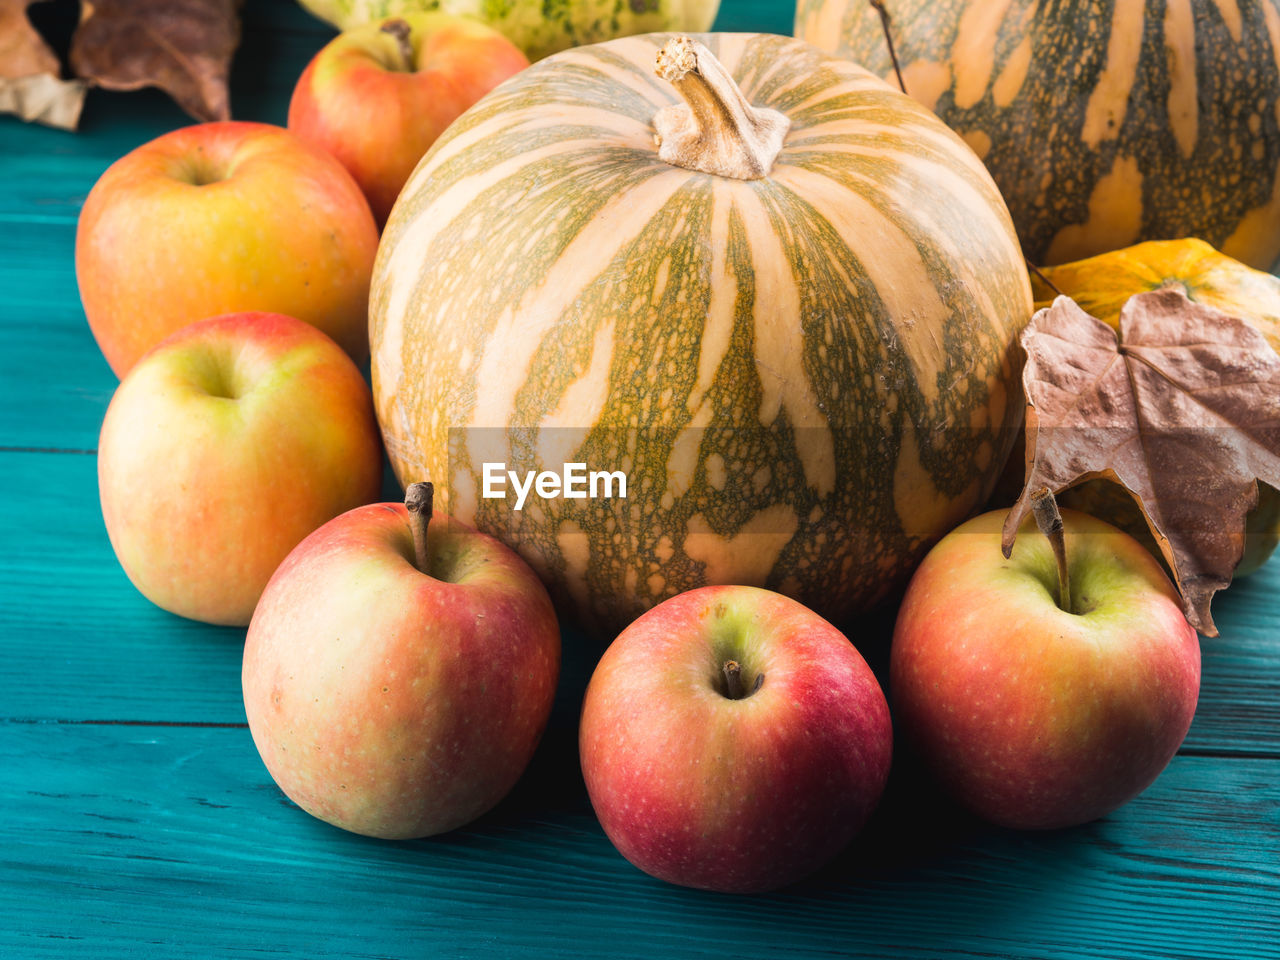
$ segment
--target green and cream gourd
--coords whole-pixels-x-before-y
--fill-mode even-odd
[[[1280,0],[887,0],[893,39],[908,91],[965,138],[989,167],[1007,202],[1027,255],[1039,264],[1068,262],[1148,240],[1200,237],[1234,258],[1263,270],[1280,270]],[[845,55],[886,78],[894,75],[879,16],[866,0],[799,0],[795,34],[825,49]]]
[[[501,31],[533,61],[571,47],[655,30],[702,31],[709,28],[718,11],[719,0],[299,0],[310,12],[343,30],[404,13],[439,10],[446,13],[478,19]]]
[[[375,402],[391,461],[401,482],[435,480],[450,514],[508,542],[589,622],[613,628],[669,596],[703,583],[743,583],[778,588],[836,620],[867,607],[901,584],[929,545],[984,501],[1003,464],[1021,415],[1016,337],[1031,314],[1030,288],[1012,225],[993,182],[973,153],[927,110],[860,68],[787,37],[724,34],[700,38],[714,54],[658,34],[559,53],[510,79],[452,125],[419,165],[390,216],[375,267],[370,328]],[[556,471],[568,460],[628,474],[628,498],[585,500],[483,498],[482,464]]]

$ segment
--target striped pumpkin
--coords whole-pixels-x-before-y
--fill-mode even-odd
[[[792,39],[761,35],[703,36],[753,107],[775,110],[790,122],[776,159],[730,177],[668,163],[659,154],[683,149],[678,131],[655,143],[655,114],[681,103],[675,87],[654,75],[655,56],[670,37],[652,34],[566,51],[514,76],[460,118],[423,159],[390,215],[376,265],[370,304],[374,400],[392,463],[401,482],[434,479],[451,513],[513,545],[587,623],[613,629],[676,592],[708,583],[740,583],[778,588],[834,619],[869,606],[902,582],[929,544],[987,498],[1021,415],[1015,339],[1031,313],[1030,289],[1012,226],[995,186],[973,153],[929,112],[861,69]],[[627,499],[532,498],[525,506],[483,496],[483,463],[553,471],[572,461],[628,475]],[[697,100],[719,65],[698,54],[698,68],[678,81]],[[756,114],[780,135],[774,115]]]
[[[1071,3],[1034,0],[886,0],[907,90],[963,136],[984,160],[1004,194],[1028,257],[1038,263],[1062,263],[1144,241],[1199,236],[1233,257],[1261,269],[1280,269],[1280,0],[1085,0]],[[879,17],[866,0],[798,0],[796,35],[849,57],[886,77],[893,74]]]
[[[1172,285],[1179,287],[1191,300],[1211,306],[1251,323],[1265,336],[1273,349],[1280,353],[1280,278],[1251,269],[1196,238],[1173,241],[1152,241],[1075,262],[1044,268],[1042,278],[1031,279],[1037,309],[1049,306],[1059,292],[1073,298],[1086,312],[1118,329],[1121,308],[1131,296]],[[1087,512],[1115,524],[1140,539],[1159,558],[1160,553],[1137,506],[1119,484],[1095,479],[1065,492],[1059,499],[1063,505]],[[1265,484],[1259,484],[1259,502],[1247,517],[1245,552],[1234,574],[1238,578],[1254,572],[1271,556],[1280,540],[1280,492]]]

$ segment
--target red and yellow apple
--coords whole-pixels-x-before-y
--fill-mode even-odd
[[[397,18],[366,24],[341,34],[317,53],[298,80],[289,106],[288,128],[301,138],[330,152],[346,167],[363,190],[379,224],[383,224],[411,172],[440,134],[462,113],[502,81],[529,65],[523,53],[499,32],[475,20],[440,13],[410,13]]]
[[[711,586],[680,594],[647,611],[620,634],[600,660],[586,691],[580,727],[580,759],[591,801],[606,833],[625,858],[644,871],[672,883],[727,892],[752,892],[775,888],[800,879],[837,854],[865,823],[882,793],[891,763],[892,733],[888,709],[878,683],[860,654],[838,630],[798,602],[766,590],[741,586]]]
[[[333,516],[377,499],[381,481],[381,449],[369,389],[353,362],[332,340],[308,324],[287,316],[247,313],[208,319],[174,333],[136,364],[114,393],[100,434],[98,476],[103,517],[114,550],[129,579],[152,603],[181,616],[218,624],[246,625],[270,576],[294,546]]]
[[[1070,601],[1059,607],[1058,569],[1051,545],[1030,520],[1021,528],[1008,561],[1001,551],[1001,529],[1008,511],[993,511],[966,522],[937,544],[917,569],[900,607],[891,652],[891,695],[899,728],[939,781],[964,805],[991,822],[1015,828],[1057,828],[1086,822],[1107,814],[1145,789],[1169,763],[1190,727],[1198,697],[1201,664],[1198,638],[1183,615],[1176,591],[1150,553],[1132,537],[1089,515],[1063,510]]]
[[[401,503],[361,507],[334,519],[302,542],[274,575],[252,619],[244,651],[243,688],[247,720],[258,751],[278,786],[305,811],[345,830],[388,839],[423,837],[458,827],[490,809],[510,790],[526,767],[548,719],[559,669],[560,635],[548,593],[529,568],[511,549],[459,523],[409,512]],[[409,501],[428,484],[414,484],[407,493]]]
[[[94,185],[81,211],[76,238],[76,273],[84,309],[93,333],[112,370],[122,378],[143,354],[177,329],[213,315],[255,311],[282,313],[306,321],[335,339],[358,364],[368,356],[367,309],[370,277],[378,240],[377,228],[360,189],[334,158],[276,126],[222,121],[182,128],[141,146],[114,163]]]

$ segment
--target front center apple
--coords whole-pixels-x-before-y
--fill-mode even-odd
[[[607,835],[623,855],[642,870],[673,883],[728,892],[751,892],[779,887],[801,878],[835,855],[864,824],[882,792],[890,767],[892,734],[887,704],[876,680],[859,653],[838,630],[798,602],[764,589],[713,585],[670,598],[635,621],[615,640],[598,665],[586,693],[580,729],[581,762],[591,801]]]

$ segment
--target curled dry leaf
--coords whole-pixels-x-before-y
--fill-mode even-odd
[[[1045,486],[1055,493],[1086,480],[1103,476],[1123,485],[1135,498],[1178,583],[1189,622],[1204,635],[1217,636],[1210,613],[1212,595],[1229,584],[1244,547],[1245,516],[1257,502],[1256,478],[1280,487],[1280,359],[1257,330],[1242,320],[1190,300],[1179,290],[1170,288],[1131,297],[1120,314],[1120,336],[1065,296],[1037,313],[1021,337],[1028,357],[1023,379],[1027,400],[1027,483],[1005,522],[1003,546],[1007,557],[1034,493]]]
[[[60,79],[60,64],[58,58],[28,20],[26,9],[33,0],[0,0],[0,113],[13,113],[28,121],[35,121],[66,129],[74,129],[78,121],[84,98],[86,84],[80,81]]]
[[[230,114],[227,84],[231,60],[239,40],[238,0],[83,0],[81,23],[72,41],[71,64],[77,74],[109,90],[131,90],[154,85],[168,92],[188,114],[202,121],[229,119]]]

